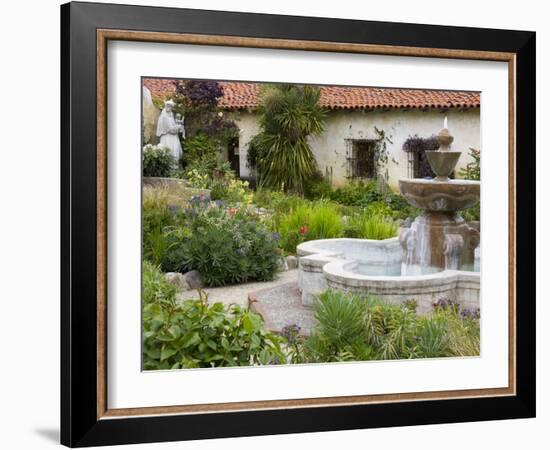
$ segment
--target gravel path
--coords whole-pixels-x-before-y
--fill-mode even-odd
[[[298,268],[284,272],[280,272],[277,277],[273,281],[261,282],[256,282],[229,286],[210,288],[205,288],[202,290],[208,293],[210,303],[219,302],[226,304],[234,303],[243,306],[247,306],[249,293],[276,287],[285,284],[293,282],[297,283],[298,279]],[[192,298],[196,298],[196,291],[186,291],[178,293],[177,297],[182,300]]]
[[[315,324],[313,309],[302,305],[300,292],[296,281],[258,291],[253,294],[254,302],[251,307],[263,316],[266,326],[270,331],[281,332],[285,326],[297,324],[300,328],[300,334],[309,336]]]

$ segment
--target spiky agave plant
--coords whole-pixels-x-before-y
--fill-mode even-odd
[[[316,161],[308,141],[308,137],[320,135],[324,129],[326,113],[319,103],[320,97],[320,90],[316,87],[286,84],[264,86],[260,99],[259,111],[261,132],[252,140],[257,152],[256,167],[259,178],[259,184],[263,187],[290,192],[303,193],[304,181],[315,174],[317,167]]]
[[[327,362],[363,359],[371,359],[371,349],[366,347],[366,330],[364,326],[365,304],[364,299],[354,295],[347,295],[341,292],[329,290],[319,295],[314,304],[314,314],[317,324],[306,344],[305,353],[311,362]]]

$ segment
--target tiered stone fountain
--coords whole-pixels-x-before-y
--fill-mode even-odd
[[[410,204],[424,210],[423,214],[417,217],[410,227],[401,230],[399,240],[403,250],[402,275],[419,275],[437,272],[444,270],[473,270],[475,254],[475,250],[479,243],[479,231],[465,222],[459,212],[473,206],[480,200],[480,181],[449,179],[460,157],[461,152],[449,150],[453,139],[447,128],[446,118],[444,127],[437,136],[440,146],[439,150],[426,152],[427,159],[436,177],[432,179],[399,179],[400,191]]]
[[[479,231],[461,217],[460,212],[476,204],[480,196],[480,182],[450,178],[462,152],[451,150],[450,146],[453,141],[445,120],[444,127],[437,136],[440,146],[437,151],[426,152],[428,160],[436,176],[432,179],[403,179],[399,181],[400,190],[409,203],[423,210],[410,226],[401,228],[398,238],[382,240],[354,239],[346,238],[309,241],[299,245],[297,251],[300,261],[299,284],[302,306],[311,306],[317,294],[329,288],[356,292],[385,299],[391,302],[417,301],[419,313],[431,311],[433,302],[442,299],[452,300],[468,308],[479,307],[480,276],[479,271]]]

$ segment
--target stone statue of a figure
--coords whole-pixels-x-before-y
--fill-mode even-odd
[[[158,120],[156,133],[160,140],[159,144],[170,149],[177,162],[182,155],[182,149],[179,136],[180,132],[184,138],[185,136],[185,130],[182,119],[179,114],[174,118],[173,108],[175,104],[172,100],[167,100],[161,113]]]

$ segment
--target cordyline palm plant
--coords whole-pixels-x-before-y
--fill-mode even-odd
[[[325,117],[326,113],[319,104],[320,96],[320,91],[317,87],[284,84],[265,86],[261,94],[259,111],[261,132],[255,136],[251,144],[257,152],[256,163],[259,184],[263,187],[290,192],[303,193],[304,182],[316,172],[317,168],[316,161],[308,141],[308,137],[321,134],[324,128]]]

